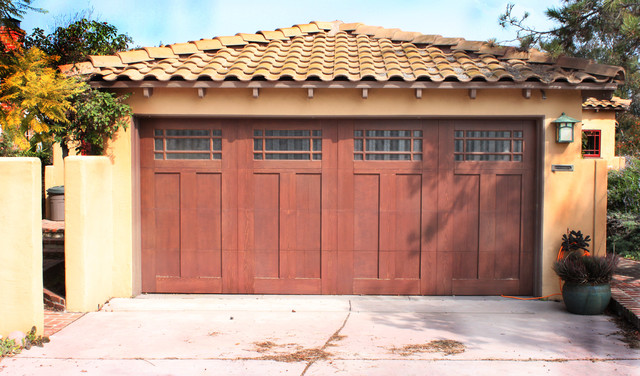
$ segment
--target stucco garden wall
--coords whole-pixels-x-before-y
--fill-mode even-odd
[[[112,271],[114,262],[113,219],[114,209],[112,195],[112,167],[108,157],[86,157],[72,156],[65,158],[65,257],[67,310],[78,312],[96,311],[113,295],[113,280]]]
[[[43,334],[44,325],[42,265],[41,186],[41,164],[38,158],[0,158],[0,230],[0,335],[5,336],[16,330],[26,333],[35,325],[39,334]]]
[[[557,254],[562,234],[569,228],[583,231],[593,237],[596,252],[604,251],[606,210],[606,162],[582,159],[580,142],[564,145],[555,143],[555,127],[550,123],[563,113],[579,120],[583,118],[581,92],[572,90],[547,90],[545,100],[540,90],[533,90],[529,99],[524,98],[521,90],[477,90],[475,99],[470,99],[468,90],[423,90],[421,99],[416,99],[414,89],[369,89],[368,99],[363,99],[361,89],[315,89],[313,98],[308,98],[307,89],[260,89],[258,98],[253,98],[251,89],[207,89],[205,98],[199,98],[196,89],[180,89],[154,88],[151,98],[144,97],[141,89],[125,90],[133,93],[129,101],[136,116],[154,115],[165,116],[309,117],[313,116],[360,117],[382,116],[397,117],[458,117],[462,118],[485,117],[537,117],[544,123],[543,138],[539,152],[541,165],[542,227],[540,237],[542,252],[538,294],[547,294],[558,292],[557,278],[549,266]],[[112,184],[115,189],[114,198],[113,296],[126,296],[139,293],[139,266],[131,263],[139,257],[136,224],[132,184],[136,184],[131,152],[134,132],[120,132],[108,151],[112,166]],[[574,164],[574,172],[551,173],[551,164]],[[581,123],[575,131],[579,141]]]

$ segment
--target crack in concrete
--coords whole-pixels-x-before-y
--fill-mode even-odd
[[[333,342],[339,341],[345,337],[341,336],[340,333],[346,325],[347,322],[350,317],[352,309],[352,304],[350,299],[349,301],[349,309],[348,313],[343,322],[341,326],[331,335],[320,349],[320,352],[326,353],[325,350],[328,346],[333,346]],[[309,361],[302,372],[300,376],[304,376],[308,370],[319,358],[314,358]]]

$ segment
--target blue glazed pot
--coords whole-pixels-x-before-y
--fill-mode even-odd
[[[587,285],[571,283],[565,283],[562,290],[562,294],[565,305],[568,311],[575,314],[588,315],[595,315],[602,314],[609,303],[611,296],[611,291],[610,284],[591,285]]]

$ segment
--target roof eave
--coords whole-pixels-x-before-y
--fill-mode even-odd
[[[565,82],[544,83],[540,82],[513,82],[509,81],[499,82],[483,82],[479,81],[463,82],[447,81],[443,82],[421,81],[406,82],[402,81],[388,81],[384,82],[374,81],[331,81],[327,82],[319,81],[177,81],[131,81],[127,80],[109,81],[100,81],[95,80],[88,82],[92,87],[117,89],[122,88],[246,88],[250,89],[257,88],[298,88],[303,89],[318,88],[341,89],[477,89],[530,89],[553,90],[596,90],[613,91],[617,89],[618,84],[613,82],[607,83],[600,83],[586,82],[574,84]]]

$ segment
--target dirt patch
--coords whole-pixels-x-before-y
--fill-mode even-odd
[[[453,355],[465,352],[465,347],[461,342],[453,340],[434,340],[424,344],[412,344],[406,345],[400,348],[393,347],[388,350],[392,353],[404,356],[410,356],[419,353],[442,353],[445,355]]]
[[[334,346],[338,346],[338,344],[334,342],[336,342],[340,341],[347,337],[346,335],[341,335],[333,333],[335,334],[331,336],[324,346],[324,348]]]
[[[624,342],[628,348],[635,349],[640,349],[640,331],[633,325],[623,318],[612,314],[610,320],[615,323],[620,330],[612,334],[619,335],[622,337],[622,342]]]
[[[278,346],[277,344],[271,341],[264,341],[262,342],[254,342],[255,347],[255,351],[260,352],[258,353],[263,353],[273,348]]]
[[[333,354],[331,354],[319,348],[312,348],[310,349],[303,349],[289,354],[285,354],[267,355],[257,358],[261,360],[271,360],[281,362],[314,362],[318,360],[326,359]]]
[[[305,348],[295,343],[279,344],[272,341],[264,341],[262,342],[254,342],[254,351],[263,354],[261,357],[251,359],[270,360],[281,362],[309,362],[327,358],[332,355],[321,348]]]

